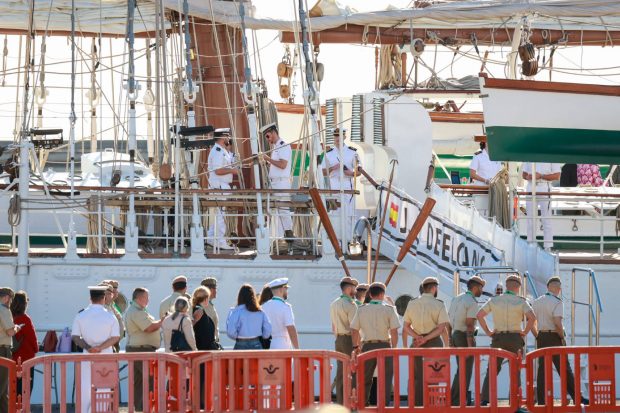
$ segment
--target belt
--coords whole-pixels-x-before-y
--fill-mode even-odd
[[[287,181],[291,178],[287,177],[273,177],[269,179],[271,180],[270,181],[274,182]]]
[[[254,337],[252,338],[237,338],[236,341],[239,342],[245,342],[259,340],[259,337]]]
[[[522,332],[520,331],[498,331],[494,334],[519,334]]]
[[[351,334],[337,334],[338,337],[351,337]]]
[[[366,340],[368,341],[363,341],[362,344],[372,344],[383,343],[388,344],[391,342],[388,340]]]
[[[12,351],[12,345],[0,345],[0,348],[11,349]]]
[[[557,334],[557,331],[555,330],[539,330],[539,333],[553,333]]]
[[[158,349],[157,347],[149,345],[128,345],[127,344],[126,349],[130,349],[145,350],[154,351]]]

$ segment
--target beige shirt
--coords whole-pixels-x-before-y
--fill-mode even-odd
[[[532,304],[533,310],[537,318],[538,326],[538,331],[546,331],[551,330],[555,331],[556,327],[554,321],[553,322],[554,317],[564,317],[564,311],[562,299],[552,294],[548,293],[536,299]]]
[[[170,296],[166,297],[160,304],[159,311],[159,318],[162,319],[168,315],[165,313],[172,314],[174,311],[174,306],[177,298],[182,296],[182,294],[178,292],[173,292]]]
[[[452,299],[448,313],[450,322],[452,329],[464,332],[467,331],[466,318],[473,318],[475,321],[479,309],[477,300],[470,292],[466,292]]]
[[[359,307],[351,323],[351,329],[359,330],[363,341],[390,341],[390,329],[398,329],[400,325],[397,313],[395,307],[384,303],[373,300],[368,304]]]
[[[209,302],[209,304],[205,306],[202,307],[204,311],[204,312],[213,322],[215,326],[215,337],[216,341],[219,341],[219,318],[216,310],[213,304],[214,303]]]
[[[524,298],[508,292],[501,295],[493,297],[483,306],[481,310],[488,314],[493,313],[493,320],[494,330],[500,332],[516,332],[522,330],[522,322],[525,314],[533,311],[531,307]]]
[[[170,346],[171,344],[172,330],[179,330],[180,324],[186,340],[193,351],[197,351],[196,343],[191,318],[188,314],[183,314],[178,316],[173,320],[171,315],[167,316],[163,321],[162,326],[165,349],[167,352],[171,352]]]
[[[123,336],[124,338],[125,329],[123,319],[121,314],[112,304],[110,305],[105,305],[105,309],[113,314],[117,320],[119,324],[119,329],[121,339]]]
[[[149,333],[143,331],[156,321],[144,308],[140,307],[137,304],[133,303],[132,304],[125,313],[125,326],[128,338],[127,346],[143,346],[147,345],[159,348],[160,344],[160,334],[159,329]]]
[[[424,335],[431,332],[440,324],[449,322],[449,318],[443,301],[439,300],[429,293],[424,293],[420,297],[410,301],[408,304],[404,314],[404,322],[409,322],[412,328],[417,334]]]
[[[355,315],[357,310],[357,306],[354,301],[354,300],[347,296],[343,295],[331,303],[330,308],[330,316],[333,327],[334,326],[336,335],[351,335],[351,324]]]
[[[6,330],[14,328],[14,326],[12,314],[9,308],[3,305],[0,305],[0,345],[5,345],[12,346],[12,337],[7,334]]]

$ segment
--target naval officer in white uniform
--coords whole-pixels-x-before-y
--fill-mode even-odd
[[[535,239],[535,234],[532,221],[538,208],[540,208],[540,218],[543,227],[544,243],[544,248],[548,250],[553,247],[553,234],[552,223],[549,218],[552,214],[551,205],[548,195],[541,195],[536,197],[536,207],[531,199],[526,202],[527,224],[527,241],[532,243]],[[562,165],[553,163],[535,163],[536,183],[536,193],[551,192],[552,182],[560,179]],[[527,186],[526,191],[531,192],[533,176],[532,173],[532,163],[523,163],[522,176],[527,182]]]
[[[482,149],[473,156],[470,166],[470,176],[473,185],[489,185],[491,179],[496,176],[498,172],[502,169],[502,163],[497,161],[491,161],[488,154],[486,142],[480,142],[480,148]]]
[[[281,189],[286,190],[291,189],[291,168],[292,150],[290,145],[285,143],[279,136],[279,132],[275,123],[271,123],[261,128],[261,134],[267,139],[271,146],[270,154],[263,154],[259,157],[269,165],[269,178],[272,189]],[[293,223],[290,208],[277,208],[277,222],[276,235],[280,238],[283,236],[288,239],[294,238],[293,229]],[[285,201],[290,199],[290,194],[277,197]]]
[[[77,314],[74,320],[72,328],[72,339],[75,344],[84,349],[85,352],[92,354],[109,353],[113,353],[113,347],[120,339],[120,331],[118,321],[112,312],[110,312],[104,307],[105,293],[108,287],[106,286],[89,286],[91,303],[87,308]],[[91,413],[91,362],[81,362],[81,409],[82,413]]]
[[[298,336],[295,325],[293,311],[291,305],[286,302],[288,295],[288,278],[277,278],[266,285],[271,288],[273,294],[273,298],[262,305],[262,309],[268,317],[272,326],[272,339],[270,349],[281,349],[285,350],[294,349],[299,349]]]
[[[326,151],[322,164],[329,176],[330,190],[352,190],[354,177],[359,174],[362,167],[356,148],[341,143],[341,133],[340,128],[335,128],[333,131],[334,142],[331,148]],[[353,194],[347,194],[344,196],[345,224],[345,239],[350,239],[352,230],[352,222],[354,218],[355,204],[355,199]],[[342,181],[340,175],[340,167],[341,163],[343,168]],[[342,130],[343,135],[347,130]]]
[[[231,137],[229,128],[222,128],[214,130],[215,144],[211,149],[208,158],[209,182],[209,188],[214,189],[230,189],[234,176],[238,174],[238,169],[233,167],[234,157],[230,151],[231,143],[230,139]],[[227,242],[225,238],[226,230],[223,207],[218,207],[216,210],[216,216],[215,223],[211,222],[208,232],[209,243],[221,249],[233,249]]]

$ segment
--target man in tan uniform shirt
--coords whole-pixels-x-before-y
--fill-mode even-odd
[[[526,300],[518,295],[521,285],[521,278],[517,275],[509,275],[506,280],[506,291],[501,295],[492,297],[477,314],[477,318],[484,332],[492,338],[491,347],[503,349],[518,354],[525,346],[524,338],[532,328],[536,319],[532,308]],[[489,368],[483,384],[481,398],[481,403],[486,406],[489,401]],[[492,313],[493,315],[494,331],[490,330],[484,317]],[[503,358],[497,357],[497,375],[501,371]],[[522,321],[525,315],[527,322],[524,330],[522,328]],[[520,382],[520,375],[516,378]]]
[[[467,285],[468,291],[453,298],[448,312],[450,321],[451,339],[451,345],[454,347],[476,347],[475,336],[476,325],[479,308],[476,298],[481,297],[485,283],[483,279],[477,276],[473,276],[468,280]],[[457,357],[457,369],[453,381],[451,391],[451,402],[454,407],[460,405],[460,368],[459,357]],[[464,390],[468,391],[470,386],[474,359],[473,357],[466,357],[465,366],[466,370],[465,377],[466,381]]]
[[[173,293],[167,297],[160,303],[159,312],[159,318],[161,319],[165,318],[167,314],[171,314],[174,310],[174,305],[178,297],[186,295],[187,287],[187,277],[181,275],[174,278],[172,282]]]
[[[208,288],[210,292],[210,298],[208,304],[202,305],[206,315],[213,321],[215,328],[215,340],[219,346],[219,319],[218,314],[214,306],[213,301],[217,296],[217,280],[212,277],[207,277],[201,281],[201,285]]]
[[[125,329],[122,315],[117,309],[114,303],[114,288],[112,284],[107,281],[103,281],[98,285],[107,287],[105,294],[104,305],[105,309],[112,313],[118,321],[119,327],[120,339],[113,347],[115,353],[120,353],[120,341],[124,337]]]
[[[351,324],[351,331],[353,343],[353,349],[357,352],[366,352],[372,350],[384,348],[393,348],[397,347],[399,322],[395,307],[383,302],[386,288],[383,283],[377,282],[370,285],[368,293],[371,299],[369,303],[358,308]],[[377,363],[376,358],[366,361],[364,368],[364,395],[366,404],[370,395],[370,390],[374,373]],[[385,358],[385,374],[384,379],[385,383],[386,405],[389,405],[392,391],[393,365],[393,358]]]
[[[335,350],[350,357],[353,350],[353,344],[351,334],[351,323],[357,311],[357,306],[354,301],[355,291],[359,281],[349,277],[343,277],[340,282],[341,296],[333,301],[330,306],[330,315],[332,326],[332,331],[335,336]],[[336,402],[343,405],[343,362],[338,362],[335,382],[336,386]]]
[[[536,324],[532,330],[533,334],[536,338],[536,345],[537,349],[541,348],[566,346],[564,327],[562,323],[564,316],[564,310],[561,295],[561,279],[558,277],[551,277],[547,282],[547,293],[541,296],[534,301],[532,305],[536,318]],[[537,402],[541,405],[545,404],[545,377],[544,358],[538,359],[537,384]],[[575,391],[574,376],[567,357],[566,358],[566,386],[567,392],[575,403]],[[560,356],[553,356],[552,361],[559,375],[560,373]],[[589,404],[589,400],[582,396],[581,400],[583,404]]]
[[[160,330],[163,319],[157,321],[147,312],[147,308],[149,301],[149,293],[147,289],[139,287],[135,289],[132,295],[132,302],[125,314],[125,324],[127,336],[126,352],[154,352],[160,347]],[[134,362],[134,405],[136,410],[143,411],[143,379],[142,362]],[[153,383],[149,383],[149,388],[152,388]]]
[[[12,337],[19,331],[20,327],[14,325],[12,314],[9,308],[14,295],[12,288],[5,287],[0,289],[0,357],[12,359]],[[0,413],[8,412],[8,401],[9,379],[8,369],[4,368],[0,368]]]
[[[410,301],[405,311],[403,319],[404,323],[402,335],[404,347],[407,347],[408,336],[413,336],[413,341],[411,347],[432,348],[445,346],[441,337],[449,323],[449,318],[443,301],[436,298],[438,290],[438,279],[434,277],[428,277],[423,280],[421,288],[423,292],[420,297]],[[423,387],[423,357],[414,357],[414,366],[415,400],[416,406],[421,406],[424,400]]]

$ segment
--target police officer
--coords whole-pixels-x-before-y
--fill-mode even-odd
[[[215,144],[211,149],[208,158],[209,180],[209,188],[214,189],[230,189],[234,176],[238,174],[238,169],[233,166],[234,158],[233,154],[229,150],[231,147],[231,136],[229,128],[222,128],[214,130]],[[225,240],[226,228],[223,206],[216,209],[216,216],[215,223],[211,222],[208,232],[208,236],[209,240],[214,239],[211,244],[221,249],[233,249]]]
[[[163,299],[160,304],[159,309],[159,318],[162,319],[173,312],[174,312],[174,306],[177,298],[181,296],[186,296],[187,288],[187,276],[179,275],[173,279],[172,284],[172,288],[173,290],[172,294]]]
[[[119,325],[120,339],[124,337],[124,333],[125,329],[121,313],[119,312],[114,304],[114,288],[109,281],[103,281],[98,285],[106,287],[104,302],[104,307],[115,316]],[[120,340],[113,347],[116,354],[120,351]]]
[[[271,150],[270,155],[265,154],[261,154],[260,158],[265,162],[269,164],[269,177],[272,189],[291,190],[291,184],[290,180],[292,152],[290,145],[285,143],[279,136],[279,132],[275,123],[271,123],[261,128],[261,133],[268,141],[271,145]],[[277,237],[283,236],[292,242],[293,234],[293,223],[290,208],[279,208],[277,220]],[[280,199],[290,199],[290,193],[286,196],[280,197]]]
[[[201,285],[208,288],[210,292],[210,297],[208,303],[203,304],[202,307],[206,315],[212,320],[215,327],[215,339],[217,344],[221,347],[219,343],[219,319],[218,314],[212,301],[217,297],[217,280],[212,277],[207,277],[201,281]],[[199,312],[199,316],[201,316],[203,312]]]
[[[468,291],[459,295],[452,300],[448,313],[452,332],[451,337],[453,347],[476,347],[475,337],[477,320],[476,317],[479,310],[477,298],[481,296],[486,282],[481,278],[477,276],[472,276],[467,282],[467,287]],[[460,366],[459,359],[457,356],[457,370],[452,383],[451,396],[452,405],[456,406],[460,405]],[[466,372],[465,375],[466,380],[465,389],[467,391],[470,385],[474,360],[474,357],[467,357],[465,363]]]
[[[160,342],[160,330],[163,319],[156,320],[147,312],[147,308],[149,301],[149,290],[139,287],[133,291],[132,298],[132,302],[125,315],[125,322],[128,339],[126,346],[126,352],[154,352],[159,348]],[[133,385],[134,395],[134,408],[140,412],[143,407],[143,380],[142,361],[134,362],[134,381]],[[152,388],[152,383],[149,383],[149,388]]]
[[[491,347],[503,349],[518,354],[525,345],[524,338],[533,327],[536,319],[532,308],[525,298],[518,296],[521,285],[521,278],[517,275],[511,275],[506,278],[505,292],[501,295],[493,297],[482,307],[477,316],[480,325],[487,335],[491,337]],[[489,399],[489,368],[487,372],[483,385],[481,397],[481,404],[488,405]],[[493,314],[494,330],[490,330],[484,318],[489,314]],[[503,358],[497,357],[497,375],[501,371]],[[526,317],[526,326],[522,330],[522,319]],[[520,382],[520,375],[516,378]]]
[[[547,280],[547,293],[535,300],[532,304],[533,309],[537,321],[532,331],[536,339],[536,344],[537,348],[555,347],[566,346],[565,333],[562,322],[564,317],[564,312],[563,303],[561,297],[561,279],[555,275]],[[538,359],[537,386],[537,400],[540,405],[545,404],[545,381],[544,358]],[[566,377],[561,378],[566,381],[566,386],[567,392],[575,402],[575,391],[574,376],[570,364],[566,358]],[[560,373],[560,356],[553,356],[552,361],[559,375]],[[582,396],[582,403],[587,405],[590,401]]]
[[[113,353],[113,347],[120,339],[119,323],[113,314],[105,309],[105,296],[108,286],[89,286],[91,304],[82,311],[77,314],[73,322],[72,329],[72,341],[86,352],[93,354],[108,353]],[[86,413],[91,411],[91,362],[82,362],[81,365],[81,399],[82,413]]]
[[[288,278],[284,278],[273,279],[268,285],[273,293],[273,298],[262,305],[262,309],[268,317],[272,327],[272,339],[270,349],[282,349],[286,350],[299,348],[298,336],[294,320],[292,306],[286,302],[288,295]]]
[[[364,303],[369,286],[370,285],[363,283],[361,283],[357,285],[355,292],[355,302],[357,306],[361,306]]]
[[[407,347],[408,336],[413,336],[413,341],[411,347],[427,348],[444,347],[441,337],[449,323],[448,315],[443,301],[437,299],[438,287],[439,282],[437,278],[433,277],[426,277],[422,283],[422,288],[423,292],[420,297],[409,302],[405,311],[403,320],[404,324],[403,329],[403,345]],[[414,357],[414,366],[415,400],[416,406],[422,406],[424,397],[423,390],[423,361],[422,357]]]
[[[368,293],[371,299],[369,303],[358,308],[356,314],[351,323],[351,330],[354,352],[365,352],[377,349],[388,348],[393,348],[397,347],[399,322],[395,307],[384,302],[386,287],[383,283],[375,282],[370,285]],[[364,366],[364,394],[366,398],[363,402],[368,403],[373,376],[377,363],[377,359],[369,359]],[[385,358],[385,392],[386,398],[385,403],[389,405],[390,397],[392,392],[393,362],[392,358]]]
[[[340,127],[333,130],[334,144],[325,154],[323,161],[323,167],[328,173],[331,190],[353,190],[353,178],[359,173],[362,167],[356,148],[341,144]],[[344,199],[345,217],[345,237],[349,237],[351,233],[351,225],[354,214],[355,206],[355,200],[353,195],[345,195]],[[343,168],[342,181],[340,174],[340,167],[341,163]]]
[[[353,350],[353,344],[351,334],[351,323],[357,311],[357,306],[354,300],[355,290],[359,282],[351,277],[343,277],[340,282],[341,296],[333,301],[330,306],[330,316],[332,324],[332,330],[335,336],[335,350],[350,357]],[[343,404],[343,367],[342,362],[338,362],[336,376],[336,400],[338,404]]]
[[[5,287],[0,289],[0,357],[12,359],[12,337],[20,330],[21,326],[15,326],[13,322],[13,317],[10,308],[11,302],[14,296],[14,292],[11,288]],[[0,412],[8,412],[9,373],[7,368],[0,368]]]
[[[480,142],[480,151],[475,153],[470,164],[470,177],[473,185],[488,185],[493,177],[495,177],[502,167],[502,163],[497,161],[491,161],[488,154],[487,147],[487,142]]]

